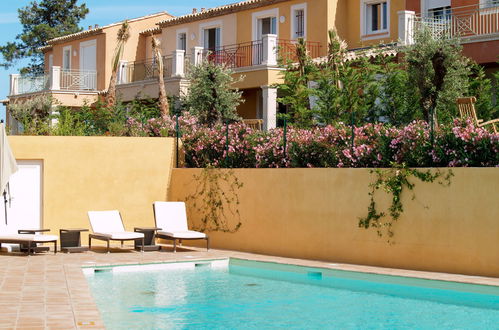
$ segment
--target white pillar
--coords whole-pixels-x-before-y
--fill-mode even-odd
[[[409,11],[403,10],[405,11],[398,11],[398,32],[399,40],[402,45],[409,45],[413,44],[414,33],[415,15],[415,11]]]
[[[128,83],[127,70],[128,62],[125,60],[121,60],[119,61],[118,72],[117,83],[120,84],[124,84]]]
[[[262,91],[262,95],[263,103],[262,101],[263,109],[263,122],[264,130],[268,130],[277,127],[277,88],[269,86],[261,86]]]
[[[277,55],[278,51],[277,46],[278,48],[277,41],[277,35],[269,34],[262,36],[262,48],[263,54],[262,63],[260,64],[272,66],[273,65],[277,65]]]
[[[185,52],[184,50],[174,50],[172,54],[172,77],[184,77]]]
[[[10,91],[9,95],[17,95],[19,90],[18,87],[20,76],[20,74],[10,74]]]
[[[202,47],[197,46],[192,48],[192,52],[191,57],[192,55],[191,64],[197,66],[201,64],[203,60],[203,58],[204,48]]]
[[[52,66],[51,70],[50,71],[50,90],[60,90],[61,70],[60,66]]]

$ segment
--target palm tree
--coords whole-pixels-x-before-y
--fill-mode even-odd
[[[114,54],[112,61],[112,72],[110,82],[106,96],[106,105],[109,109],[114,106],[116,102],[116,91],[117,75],[119,64],[123,54],[125,45],[130,36],[130,28],[128,23],[129,22],[125,20],[118,31],[117,36],[117,42]]]
[[[159,105],[162,116],[166,116],[169,115],[169,104],[167,99],[165,86],[164,79],[164,66],[162,58],[161,49],[161,45],[159,40],[152,35],[152,46],[154,59],[158,66],[159,74]]]

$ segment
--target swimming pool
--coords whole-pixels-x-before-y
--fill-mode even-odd
[[[96,268],[83,269],[107,328],[178,329],[260,329],[264,328],[325,329],[499,329],[499,287],[486,286],[381,275],[251,261],[238,259]]]

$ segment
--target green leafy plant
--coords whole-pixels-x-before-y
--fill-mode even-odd
[[[393,224],[398,221],[404,210],[402,199],[402,194],[406,189],[413,191],[416,184],[410,181],[411,177],[417,178],[422,182],[433,182],[438,179],[443,179],[437,182],[444,186],[449,186],[451,177],[454,175],[450,169],[445,175],[437,169],[433,174],[431,170],[424,171],[417,169],[409,168],[404,164],[398,164],[392,163],[393,168],[387,169],[373,169],[370,173],[375,173],[376,177],[375,181],[368,186],[372,189],[369,193],[370,199],[367,216],[359,218],[359,227],[367,229],[371,228],[375,228],[379,237],[382,237],[384,232],[388,237],[388,242],[391,242],[394,235],[393,228]],[[375,197],[376,191],[381,189],[392,196],[391,203],[388,209],[388,219],[386,212],[378,212]],[[414,201],[415,197],[413,192],[412,198]]]
[[[227,121],[236,121],[240,120],[237,110],[238,105],[243,102],[241,95],[243,94],[232,86],[236,82],[232,77],[232,71],[224,66],[206,60],[200,65],[190,67],[188,78],[191,82],[187,93],[183,100],[185,109],[197,117],[200,123],[205,124],[210,126]]]
[[[43,94],[22,100],[15,100],[9,104],[9,114],[18,122],[22,125],[22,132],[26,135],[47,135],[49,132],[50,119],[52,112],[56,110],[56,107],[53,107],[54,102],[52,96]]]
[[[186,203],[197,213],[201,215],[201,225],[195,229],[203,232],[207,231],[236,232],[241,227],[240,216],[238,208],[239,202],[238,190],[243,187],[243,182],[242,184],[232,170],[222,169],[210,167],[202,168],[200,175],[194,175],[194,180],[198,183],[195,192],[185,198]],[[229,216],[237,219],[237,223],[232,226],[229,223]]]

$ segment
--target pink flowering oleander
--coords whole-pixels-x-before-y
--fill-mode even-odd
[[[433,148],[430,141],[430,129],[427,123],[420,121],[415,121],[403,127],[397,128],[381,124],[367,124],[354,128],[354,137],[352,146],[352,128],[342,123],[308,129],[288,127],[286,138],[287,142],[284,146],[284,132],[282,128],[276,128],[266,132],[256,131],[239,122],[229,124],[227,149],[227,129],[225,125],[216,125],[212,128],[199,124],[194,116],[184,114],[178,119],[187,167],[223,166],[249,168],[318,167],[388,167],[395,163],[403,163],[412,167],[455,167],[460,166],[495,167],[499,166],[499,135],[474,126],[472,122],[456,120],[452,125],[442,125],[435,130]],[[131,136],[176,136],[176,118],[167,116],[163,118],[154,118],[145,122],[129,119],[127,124]]]

